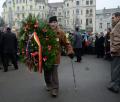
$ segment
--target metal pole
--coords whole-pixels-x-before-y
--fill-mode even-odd
[[[71,61],[72,65],[73,77],[74,81],[74,85],[75,91],[77,89],[76,82],[76,78],[74,68],[73,63],[73,59]]]

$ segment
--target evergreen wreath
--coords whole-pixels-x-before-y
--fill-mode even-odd
[[[59,46],[58,42],[56,38],[56,34],[51,28],[46,20],[41,19],[38,17],[32,16],[34,15],[29,15],[26,19],[22,21],[22,25],[20,29],[19,40],[19,46],[20,56],[21,60],[25,62],[30,70],[38,71],[39,67],[38,65],[39,61],[38,58],[39,60],[38,53],[38,45],[34,39],[33,34],[34,33],[36,33],[40,41],[42,48],[42,68],[44,68],[44,70],[50,70],[52,69],[52,65],[55,63],[56,57],[58,53]]]

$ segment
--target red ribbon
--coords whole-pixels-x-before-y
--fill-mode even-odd
[[[38,36],[36,32],[32,33],[34,34],[34,39],[38,45],[39,49],[38,56],[39,54],[39,62],[38,65],[39,63],[38,68],[39,72],[42,73],[42,47]]]

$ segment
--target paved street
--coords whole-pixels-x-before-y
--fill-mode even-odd
[[[73,65],[75,71],[77,88],[75,91],[72,69],[72,65],[71,60],[67,57],[62,57],[61,61],[61,65],[59,67],[59,77],[60,87],[59,96],[56,98],[52,98],[49,94],[45,89],[45,85],[44,81],[43,76],[38,73],[34,72],[29,72],[25,66],[26,65],[20,64],[19,66],[19,70],[16,71],[11,65],[7,73],[2,72],[4,71],[0,69],[0,102],[120,102],[120,94],[116,94],[109,92],[106,88],[107,85],[110,79],[110,62],[106,61],[102,59],[98,59],[94,56],[90,55],[84,55],[81,63],[76,63],[75,61]]]

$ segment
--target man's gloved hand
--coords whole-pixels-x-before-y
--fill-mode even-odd
[[[68,54],[68,55],[72,60],[74,58],[74,54]]]

